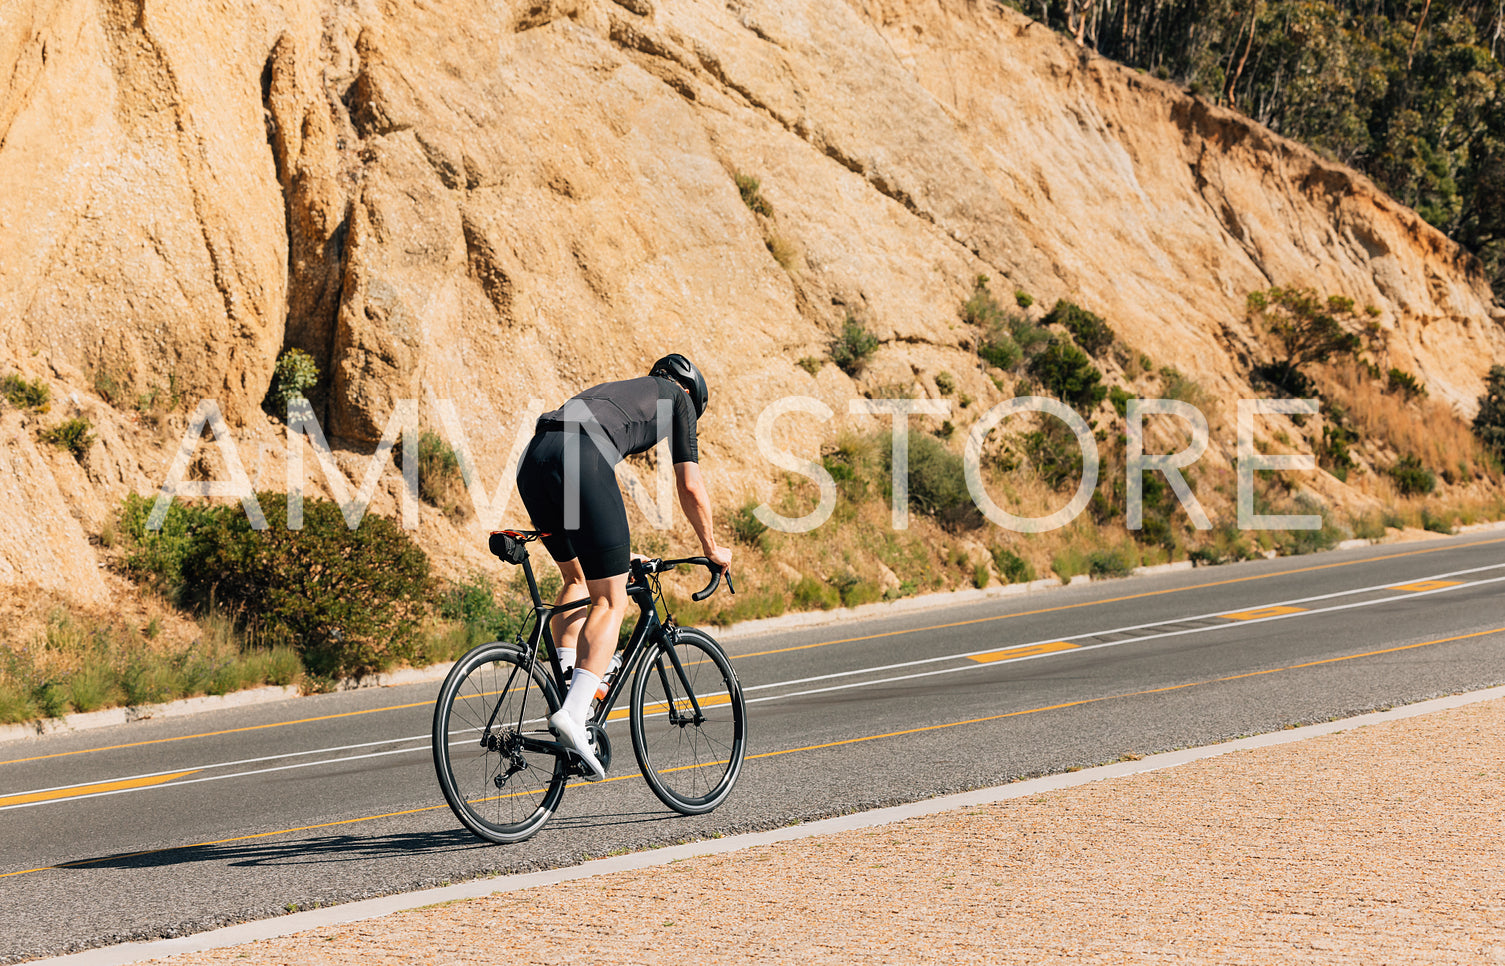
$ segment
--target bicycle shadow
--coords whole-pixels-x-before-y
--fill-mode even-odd
[[[266,841],[221,842],[148,851],[119,853],[64,862],[52,867],[57,870],[92,869],[146,870],[209,864],[235,868],[262,868],[347,863],[463,852],[489,848],[518,849],[522,845],[498,846],[481,840],[462,827],[437,831],[394,832],[368,836],[351,833],[328,834],[276,842]],[[556,816],[529,842],[535,847],[549,847],[551,833],[655,825],[680,817],[671,811],[638,812],[625,811]]]
[[[140,870],[199,864],[214,864],[232,867],[255,867],[358,862],[380,859],[463,851],[486,845],[462,828],[435,832],[408,832],[363,836],[351,833],[324,835],[277,842],[261,841],[221,842],[148,851],[120,853],[60,863],[53,867],[60,870],[101,868]]]

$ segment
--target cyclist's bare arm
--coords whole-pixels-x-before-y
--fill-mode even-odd
[[[701,543],[704,554],[723,569],[729,567],[732,557],[730,548],[720,546],[716,543],[712,526],[711,506],[698,462],[691,462],[675,463],[676,486],[680,505]]]

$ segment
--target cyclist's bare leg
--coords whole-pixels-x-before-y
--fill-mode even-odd
[[[578,652],[578,641],[587,616],[587,608],[576,608],[571,610],[555,614],[551,621],[551,632],[557,648]],[[585,597],[589,590],[578,558],[557,562],[564,582],[554,604],[559,605]]]
[[[586,580],[586,587],[592,602],[579,635],[577,651],[577,666],[600,678],[605,672],[615,651],[622,623],[629,600],[627,593],[627,574],[610,577]]]

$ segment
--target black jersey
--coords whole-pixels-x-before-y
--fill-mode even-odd
[[[571,422],[581,424],[593,419],[600,430],[581,425],[582,432],[603,432],[614,448],[616,459],[652,449],[661,438],[669,437],[673,463],[698,462],[697,419],[689,395],[673,380],[655,376],[604,383],[582,391],[558,409],[541,415],[536,426],[540,430],[562,429]],[[659,400],[668,401],[670,418],[660,427]]]

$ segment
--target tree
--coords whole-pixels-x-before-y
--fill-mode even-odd
[[[1351,330],[1359,325],[1353,300],[1339,296],[1328,296],[1325,300],[1309,289],[1288,289],[1276,287],[1265,291],[1251,293],[1247,298],[1247,320],[1276,344],[1276,355],[1261,374],[1268,380],[1286,389],[1304,388],[1305,378],[1300,372],[1302,365],[1324,362],[1336,353],[1354,353],[1363,345],[1360,336]]]
[[[1485,446],[1499,459],[1505,460],[1505,366],[1495,365],[1490,369],[1486,381],[1486,391],[1479,399],[1479,411],[1473,423],[1474,432]]]

